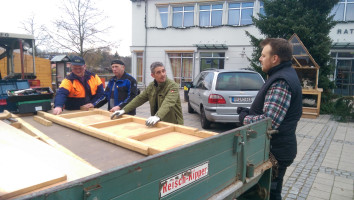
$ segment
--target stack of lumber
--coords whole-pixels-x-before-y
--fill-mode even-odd
[[[0,136],[0,145],[1,159],[2,161],[0,165],[0,199],[8,199],[20,195],[39,190],[59,184],[74,180],[99,172],[99,170],[78,159],[60,151],[14,127],[0,120],[0,125],[1,129]]]

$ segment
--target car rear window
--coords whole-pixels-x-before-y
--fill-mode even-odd
[[[259,90],[262,86],[264,82],[260,75],[256,73],[242,72],[228,72],[226,73],[220,73],[217,78],[216,88],[214,89],[219,90],[223,90],[242,91],[255,91]]]

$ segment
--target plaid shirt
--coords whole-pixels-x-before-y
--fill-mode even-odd
[[[277,129],[280,125],[284,119],[288,109],[290,107],[291,93],[289,89],[289,85],[283,80],[278,80],[280,81],[275,81],[270,87],[267,92],[264,103],[263,112],[265,114],[259,115],[247,115],[244,119],[243,125],[244,124],[245,125],[253,123],[269,117],[272,119],[272,129]]]

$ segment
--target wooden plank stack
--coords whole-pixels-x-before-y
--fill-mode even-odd
[[[83,161],[67,153],[62,152],[63,148],[59,150],[47,144],[42,140],[44,140],[55,145],[49,138],[39,131],[27,125],[19,118],[14,118],[18,121],[10,125],[0,120],[0,125],[1,129],[0,136],[0,145],[1,159],[2,161],[0,165],[0,200],[11,198],[58,184],[75,180],[101,171]],[[38,137],[33,137],[25,132],[35,134]],[[4,112],[4,116],[9,117],[8,112]]]

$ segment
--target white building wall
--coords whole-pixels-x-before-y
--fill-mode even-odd
[[[250,43],[250,39],[245,33],[246,30],[256,37],[261,38],[262,36],[256,27],[252,25],[246,26],[224,26],[208,28],[203,27],[175,28],[171,27],[165,28],[161,28],[161,22],[159,13],[157,7],[171,4],[176,5],[185,5],[189,3],[196,5],[196,2],[208,2],[201,0],[180,0],[176,1],[170,0],[146,0],[140,2],[140,6],[136,1],[132,5],[133,20],[132,33],[133,33],[131,50],[134,55],[135,51],[144,51],[145,74],[143,75],[146,85],[152,81],[149,68],[152,62],[159,61],[164,62],[169,79],[173,79],[172,70],[168,58],[167,52],[190,51],[194,52],[194,63],[193,78],[200,72],[200,59],[199,52],[211,51],[213,52],[220,51],[225,52],[225,69],[240,69],[249,67],[249,62],[247,59],[253,52],[253,48]],[[354,22],[348,23],[340,23],[335,26],[330,33],[333,43],[340,42],[354,43]],[[196,44],[224,44],[229,48],[225,50],[197,50]],[[198,6],[195,6],[194,15],[195,24],[199,22],[198,10]],[[135,58],[133,54],[133,62],[132,63],[133,73],[136,77],[136,63]],[[254,17],[259,10],[259,1],[255,0]],[[223,24],[227,24],[227,12],[223,12]],[[169,25],[172,25],[172,12],[169,10]],[[145,9],[147,12],[147,24],[145,29]],[[225,0],[224,8],[227,4]],[[145,2],[147,2],[147,6],[145,8]]]
[[[139,6],[136,2],[132,4],[133,22],[132,31],[133,35],[132,39],[133,43],[131,47],[132,52],[137,51],[144,51],[145,75],[145,83],[147,84],[153,80],[150,74],[149,66],[152,62],[159,61],[163,62],[166,66],[167,74],[169,78],[173,79],[172,70],[168,58],[167,52],[173,51],[176,52],[193,51],[195,56],[194,61],[194,67],[193,76],[195,77],[199,72],[200,65],[197,44],[224,44],[229,48],[225,50],[198,50],[201,51],[211,51],[215,52],[220,51],[225,52],[225,69],[239,69],[248,67],[247,55],[249,58],[253,52],[249,37],[246,36],[245,31],[247,31],[259,38],[261,34],[252,26],[235,27],[227,26],[208,28],[199,27],[179,28],[161,28],[161,22],[159,13],[157,7],[160,5],[167,5],[170,3],[176,3],[176,1],[148,0],[145,8],[145,1],[141,1]],[[198,23],[198,12],[194,11],[194,22]],[[145,27],[145,9],[147,10],[147,30]],[[185,0],[181,0],[178,3],[192,2]],[[223,16],[223,21],[226,21],[227,16]],[[136,70],[133,70],[133,75],[136,75]],[[206,2],[204,1],[193,1],[196,2]],[[135,65],[133,60],[133,69]]]
[[[143,2],[142,1],[139,7],[137,3],[132,3],[132,46],[144,46],[145,44],[145,3]]]
[[[354,43],[354,22],[350,22],[346,23],[340,23],[335,26],[331,31],[329,35],[330,37],[333,41],[333,43]]]

